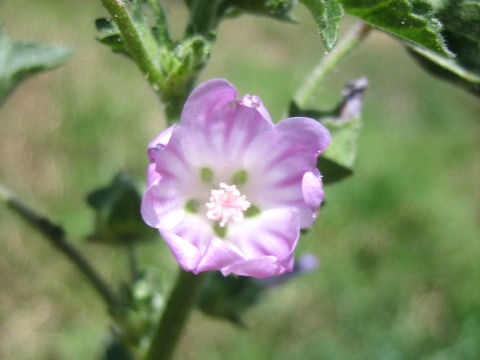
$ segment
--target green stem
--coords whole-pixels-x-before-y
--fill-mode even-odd
[[[363,42],[372,29],[370,25],[360,22],[351,27],[339,43],[335,46],[331,52],[324,56],[309,76],[304,84],[297,92],[294,98],[296,103],[300,107],[304,107],[313,94],[315,90],[319,86],[338,64],[342,60],[346,57]]]
[[[144,21],[135,21],[130,13],[124,0],[101,0],[103,5],[108,11],[117,25],[120,31],[128,51],[133,60],[137,63],[143,73],[156,92],[160,94],[161,88],[164,81],[164,76],[159,65],[160,57],[159,48],[146,22]]]
[[[181,270],[168,301],[162,316],[145,360],[166,360],[170,359],[180,338],[182,330],[187,322],[190,311],[195,303],[196,297],[204,279],[205,273],[197,275]]]
[[[165,13],[163,6],[159,0],[146,0],[147,3],[152,10],[155,17],[155,22],[158,29],[157,33],[158,39],[160,44],[166,44],[170,49],[173,45],[173,43],[170,36]]]
[[[3,200],[8,207],[19,215],[24,220],[50,241],[52,245],[69,258],[77,268],[89,281],[105,302],[110,310],[112,310],[117,307],[119,303],[116,296],[113,291],[83,255],[70,243],[66,237],[63,229],[59,226],[53,223],[47,218],[40,215],[16,198],[5,188],[0,183],[0,200]]]

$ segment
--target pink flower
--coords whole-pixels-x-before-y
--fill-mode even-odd
[[[184,270],[197,273],[209,270],[219,270],[225,275],[232,274],[259,277],[275,276],[292,270],[294,253],[301,228],[311,226],[323,198],[321,175],[316,168],[317,157],[329,145],[330,136],[326,128],[313,119],[300,117],[285,119],[275,126],[259,97],[246,95],[238,101],[236,89],[224,79],[213,79],[198,86],[189,97],[183,109],[180,123],[163,131],[149,145],[148,154],[151,162],[148,169],[147,188],[142,204],[142,217],[147,224],[159,230],[174,256]]]

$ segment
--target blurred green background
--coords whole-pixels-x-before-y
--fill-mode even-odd
[[[426,359],[480,359],[480,105],[477,98],[424,73],[395,40],[377,31],[334,73],[319,91],[312,106],[333,108],[345,82],[366,75],[371,83],[366,93],[356,175],[343,182],[326,188],[327,206],[323,209],[312,231],[301,241],[299,252],[313,252],[321,258],[321,268],[269,292],[264,301],[246,314],[247,329],[239,329],[195,311],[176,357],[185,360],[243,359]],[[59,69],[38,75],[22,84],[0,110],[0,180],[36,208],[65,226],[75,241],[109,279],[118,284],[126,277],[126,257],[122,251],[84,241],[93,224],[92,212],[85,206],[84,195],[93,188],[108,183],[119,169],[129,170],[141,184],[144,180],[146,143],[164,127],[163,109],[134,64],[96,42],[93,20],[106,14],[97,1],[14,0],[0,2],[0,17],[10,38],[67,44],[77,50],[71,61]],[[0,206],[0,360],[54,359],[96,359],[108,337],[108,317],[102,304],[74,268],[45,241],[4,208]],[[300,25],[284,24],[271,20],[246,16],[222,23],[211,59],[201,78],[225,77],[238,87],[240,92],[260,95],[276,121],[281,119],[293,94],[325,51],[308,13],[299,10]],[[165,245],[159,239],[140,248],[143,265],[161,269],[163,289],[168,290],[177,268]],[[176,34],[182,34],[186,13],[181,1],[166,1],[170,22]]]

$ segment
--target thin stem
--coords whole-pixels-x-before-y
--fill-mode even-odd
[[[160,68],[159,62],[160,56],[158,46],[148,26],[148,24],[134,21],[126,6],[125,0],[101,0],[103,5],[108,11],[117,25],[121,33],[128,51],[133,60],[137,63],[143,73],[156,92],[160,94],[161,87],[164,80],[164,76]]]
[[[371,26],[363,22],[359,22],[350,28],[340,42],[335,46],[331,52],[324,56],[309,76],[304,84],[297,92],[295,96],[295,101],[299,107],[304,107],[312,95],[315,89],[319,86],[338,64],[342,60],[346,57],[356,48],[360,45],[373,28]]]
[[[37,213],[22,202],[14,197],[9,191],[0,184],[0,199],[4,201],[6,205],[51,242],[51,244],[70,259],[77,268],[89,281],[105,302],[110,310],[118,306],[119,303],[116,296],[111,288],[81,253],[70,243],[66,237],[63,229],[59,226],[53,223],[47,218]]]
[[[171,358],[175,349],[177,343],[180,338],[182,330],[187,322],[190,311],[195,303],[196,297],[204,279],[205,273],[197,275],[181,270],[169,298],[165,309],[159,323],[158,327],[145,360],[167,360]]]

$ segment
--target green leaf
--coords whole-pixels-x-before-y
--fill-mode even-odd
[[[363,94],[367,86],[367,81],[364,77],[347,85],[344,91],[344,98],[336,108],[330,111],[306,110],[299,109],[295,103],[291,103],[289,114],[291,116],[306,116],[314,118],[318,120],[330,131],[331,137],[331,141],[330,145],[321,155],[318,160],[317,166],[322,174],[324,184],[337,182],[353,174],[353,168],[357,150],[357,145],[361,123],[361,119],[360,115],[361,111]]]
[[[451,49],[457,56],[453,59],[438,55],[428,50],[413,46],[410,47],[410,52],[414,57],[422,66],[435,75],[461,86],[475,94],[480,96],[480,1],[471,1],[456,0],[448,2],[446,6],[438,11],[437,15],[444,25],[443,34]]]
[[[342,19],[344,14],[342,6],[338,0],[300,0],[301,3],[309,9],[316,23],[326,49],[331,51],[337,40],[340,20]]]
[[[434,16],[431,6],[423,0],[340,0],[345,11],[350,14],[356,16],[375,27],[402,39],[408,43],[417,45],[428,49],[438,54],[450,57],[453,56],[452,52],[446,47],[445,42],[441,34],[441,24]]]
[[[0,23],[0,105],[20,82],[33,75],[41,71],[52,69],[66,62],[70,57],[72,53],[72,49],[62,46],[54,45],[40,44],[33,42],[22,42],[10,40],[3,30]]]
[[[151,238],[152,231],[143,221],[140,214],[141,196],[132,178],[126,173],[120,172],[109,185],[95,190],[88,194],[87,198],[87,202],[95,212],[95,229],[89,240],[117,245],[118,244],[127,244]]]

